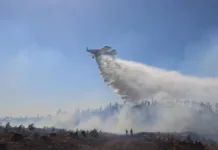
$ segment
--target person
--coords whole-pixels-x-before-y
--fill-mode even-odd
[[[128,135],[128,130],[126,128],[126,135]]]
[[[131,128],[130,132],[132,136],[133,134],[133,130]]]

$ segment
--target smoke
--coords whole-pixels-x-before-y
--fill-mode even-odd
[[[124,130],[132,128],[135,132],[146,131],[175,132],[190,131],[205,134],[210,134],[218,131],[217,129],[218,123],[215,119],[216,115],[210,112],[205,112],[201,113],[199,105],[184,105],[184,103],[179,103],[179,100],[183,101],[186,100],[198,102],[203,102],[216,103],[218,84],[218,79],[214,78],[203,78],[190,76],[186,76],[174,71],[169,71],[149,66],[134,62],[122,60],[123,59],[115,59],[108,56],[101,56],[96,58],[97,63],[101,74],[105,82],[119,95],[125,98],[124,101],[137,102],[140,100],[150,100],[151,98],[161,102],[171,101],[176,102],[171,107],[167,107],[161,104],[147,107],[143,109],[133,109],[131,105],[124,105],[124,107],[120,108],[118,112],[114,113],[112,107],[111,109],[105,108],[105,110],[96,114],[91,112],[85,115],[78,110],[69,115],[63,115],[52,118],[52,121],[46,122],[41,122],[37,125],[52,125],[58,127],[70,129],[78,129],[76,128],[89,129],[98,128],[105,131],[119,133],[124,133]]]
[[[202,102],[208,102],[213,103],[217,102],[218,92],[217,94],[218,86],[218,78],[203,78],[191,76],[185,76],[178,72],[173,71],[169,71],[153,67],[130,61],[120,59],[116,59],[109,56],[101,56],[96,58],[97,63],[99,67],[100,72],[104,80],[108,85],[112,87],[113,91],[119,95],[127,101],[135,102],[141,100],[148,100],[152,98],[159,101],[169,100],[172,101],[180,100],[185,101],[185,100]]]
[[[113,111],[113,105],[112,108],[106,108],[96,113],[97,110],[90,111],[85,113],[79,110],[67,114],[63,114],[55,116],[48,120],[45,119],[35,123],[36,127],[50,126],[54,126],[58,128],[72,129],[74,130],[79,129],[83,129],[87,130],[97,128],[104,131],[116,133],[124,133],[125,129],[132,129],[136,132],[145,132],[143,131],[152,132],[184,132],[188,131],[195,132],[202,134],[212,134],[217,133],[218,120],[217,122],[215,118],[218,117],[210,112],[206,112],[200,113],[199,107],[188,107],[179,103],[175,103],[172,107],[167,107],[163,105],[156,105],[144,106],[135,109],[132,105],[125,105],[117,111]],[[26,122],[26,126],[28,125]]]
[[[48,126],[54,126],[58,128],[73,129],[90,129],[97,128],[107,132],[124,133],[125,129],[132,129],[136,132],[148,131],[153,132],[159,131],[160,132],[177,132],[190,131],[205,134],[212,134],[218,132],[218,121],[216,121],[217,115],[210,110],[204,110],[199,106],[200,102],[206,102],[215,103],[216,101],[218,85],[218,80],[211,78],[202,78],[190,76],[185,76],[177,72],[160,69],[133,62],[113,58],[106,56],[102,56],[96,58],[101,74],[105,82],[112,87],[115,92],[122,96],[126,96],[129,102],[137,102],[140,100],[149,100],[152,98],[160,102],[170,101],[175,102],[170,107],[165,103],[159,103],[156,105],[144,106],[140,104],[134,109],[134,104],[123,105],[122,107],[115,111],[114,110],[113,106],[109,108],[107,107],[101,110],[95,109],[85,112],[81,110],[77,110],[59,115],[55,115],[50,119],[43,119],[40,121],[34,124],[39,127]],[[195,101],[195,103],[184,105],[183,100]]]

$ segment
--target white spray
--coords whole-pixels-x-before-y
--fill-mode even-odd
[[[105,82],[112,87],[113,90],[127,101],[135,102],[141,100],[148,100],[154,98],[159,101],[168,100],[188,100],[192,101],[216,103],[218,100],[218,78],[202,78],[190,76],[185,76],[177,72],[173,71],[169,71],[149,66],[134,62],[122,60],[123,59],[116,59],[109,56],[102,56],[97,56],[96,61],[99,67],[100,72]]]

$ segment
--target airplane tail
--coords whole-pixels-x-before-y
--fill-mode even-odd
[[[107,52],[105,54],[109,55],[113,55],[112,56],[117,54],[116,50],[111,50],[113,51]]]

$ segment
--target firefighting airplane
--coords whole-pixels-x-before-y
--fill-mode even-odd
[[[106,55],[115,56],[117,54],[116,50],[112,49],[112,47],[108,46],[104,46],[103,48],[99,49],[87,49],[89,48],[86,49],[88,53],[89,52],[91,54],[93,59],[101,55]],[[112,51],[109,51],[110,50]]]

